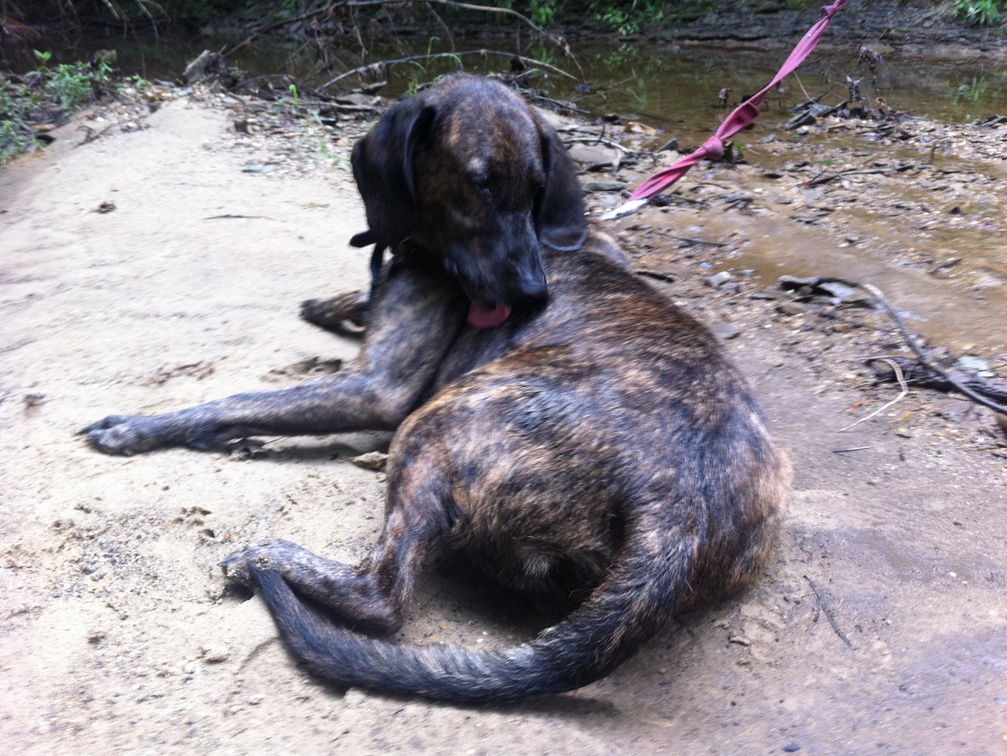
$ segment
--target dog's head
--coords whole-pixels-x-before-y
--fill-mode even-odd
[[[352,159],[354,175],[364,201],[369,226],[368,241],[392,249],[406,238],[438,255],[473,301],[485,306],[521,304],[544,300],[547,290],[539,245],[559,250],[578,249],[587,234],[582,195],[573,162],[555,133],[508,87],[485,78],[458,75],[394,106],[354,148]]]

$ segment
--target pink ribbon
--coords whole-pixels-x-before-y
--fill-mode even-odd
[[[718,128],[714,135],[697,150],[673,165],[649,177],[633,192],[627,204],[640,200],[646,201],[659,194],[686,174],[692,166],[707,158],[722,158],[725,142],[752,123],[759,114],[758,106],[772,88],[795,70],[815,48],[829,23],[838,11],[846,5],[849,0],[838,0],[821,9],[821,18],[805,35],[792,52],[775,77],[762,89],[737,107]]]

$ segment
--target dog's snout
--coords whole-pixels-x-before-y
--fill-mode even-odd
[[[538,302],[543,300],[547,297],[548,291],[546,277],[537,252],[523,265],[517,266],[516,301],[529,302]]]
[[[518,229],[500,226],[495,233],[449,245],[444,264],[445,270],[457,279],[471,300],[488,305],[520,306],[544,302],[548,295],[548,287],[538,242],[530,225],[527,221]]]

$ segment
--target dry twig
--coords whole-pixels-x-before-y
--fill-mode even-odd
[[[386,5],[400,4],[402,0],[335,0],[314,7],[308,12],[268,24],[255,31],[244,40],[223,53],[224,58],[249,45],[260,36],[281,27],[307,20],[316,16],[330,14],[335,10],[341,8],[361,8]],[[551,33],[520,13],[510,8],[478,5],[447,0],[423,0],[427,5],[438,4],[468,10],[508,15],[519,20],[560,48],[566,56],[570,57],[580,66],[565,39]],[[102,0],[107,3],[113,0]]]
[[[830,624],[837,635],[848,647],[852,647],[852,644],[847,636],[841,631],[833,614],[829,608],[825,603],[815,585],[809,577],[805,575],[804,578],[808,583],[816,599],[821,610],[825,615]]]
[[[362,74],[377,68],[383,68],[397,64],[448,57],[457,57],[476,55],[483,56],[504,56],[511,59],[519,59],[522,63],[535,65],[576,81],[577,77],[566,71],[548,63],[509,52],[482,49],[457,52],[424,54],[377,62],[361,66],[342,73],[320,86],[319,90],[324,90],[344,79],[355,74]]]
[[[854,427],[859,424],[876,416],[902,399],[909,393],[909,389],[900,366],[894,360],[887,358],[870,358],[873,360],[879,360],[888,363],[893,369],[902,390],[898,396],[875,410],[868,415],[841,429],[837,432],[842,432]]]
[[[1007,414],[1007,407],[975,391],[934,362],[918,345],[902,319],[889,302],[881,290],[872,284],[856,282],[837,277],[820,276],[803,280],[805,284],[813,287],[825,283],[838,283],[851,287],[860,288],[871,294],[896,324],[906,343],[916,356],[921,364],[944,380],[957,391],[978,403],[996,412]]]

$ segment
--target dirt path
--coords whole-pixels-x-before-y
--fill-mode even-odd
[[[381,443],[378,437],[278,440],[232,455],[174,450],[124,460],[93,453],[72,433],[109,412],[158,412],[245,390],[298,381],[325,360],[350,356],[356,346],[297,320],[298,301],[359,286],[366,279],[366,255],[345,246],[364,221],[340,144],[329,158],[289,171],[266,141],[235,135],[227,111],[179,98],[162,106],[142,129],[59,150],[0,174],[0,440],[0,487],[3,509],[0,587],[0,741],[17,753],[385,753],[780,753],[1007,753],[1007,506],[1007,474],[992,437],[990,414],[959,400],[917,392],[871,422],[836,433],[897,393],[889,388],[864,397],[821,367],[823,353],[840,366],[853,364],[858,345],[801,325],[812,318],[702,287],[709,271],[657,244],[640,263],[677,265],[678,281],[660,286],[732,338],[725,344],[746,372],[797,467],[796,491],[777,560],[757,587],[734,601],[684,618],[609,678],[572,695],[500,711],[466,710],[330,689],[305,677],[288,659],[260,602],[227,594],[216,562],[250,538],[283,537],[351,562],[365,554],[379,529],[384,479],[346,460]],[[404,639],[492,646],[512,643],[535,630],[525,607],[436,569],[424,583]],[[756,233],[740,225],[729,231],[699,211],[654,212],[623,225],[635,240],[662,223],[689,237]],[[81,137],[70,125],[57,135],[75,142]]]

